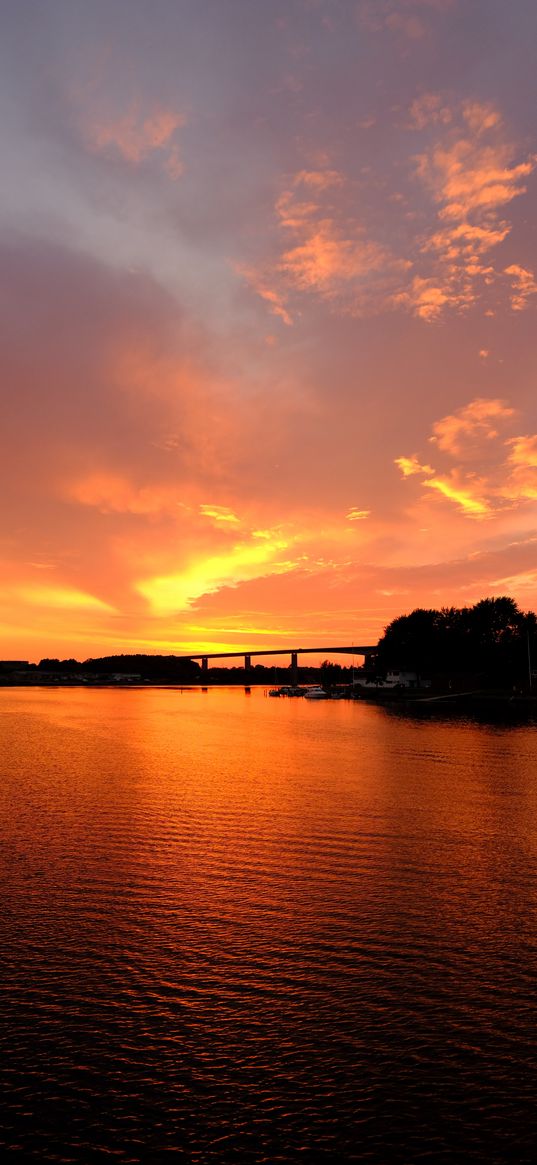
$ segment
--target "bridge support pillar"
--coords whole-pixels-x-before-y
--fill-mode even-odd
[[[206,676],[206,675],[208,671],[208,659],[205,655],[203,658],[202,656],[202,676]]]
[[[291,652],[291,663],[290,667],[291,675],[291,686],[297,686],[298,682],[298,677],[297,652]]]
[[[244,666],[246,671],[252,670],[251,669],[251,658],[250,654],[245,654],[244,661]]]

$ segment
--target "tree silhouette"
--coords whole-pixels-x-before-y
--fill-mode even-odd
[[[529,679],[529,659],[536,657],[537,635],[537,618],[533,612],[522,613],[511,596],[484,599],[470,608],[417,609],[392,621],[379,642],[377,667],[380,672],[396,666],[415,670],[418,677],[438,675],[472,675],[485,685],[511,685],[515,683],[526,683]]]

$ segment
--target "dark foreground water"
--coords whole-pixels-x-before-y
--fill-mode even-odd
[[[1,1145],[4,1159],[68,1162],[390,1162],[534,1162],[537,1157],[536,943],[537,729],[412,722],[369,706],[266,699],[260,691],[54,691],[4,690],[0,692],[0,849],[2,921]]]

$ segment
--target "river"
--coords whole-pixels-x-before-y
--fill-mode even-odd
[[[537,961],[537,729],[409,719],[372,705],[265,698],[263,690],[85,689],[0,690],[0,841],[3,987],[0,1056],[3,1104],[0,1145],[11,1160],[70,1162],[297,1162],[534,1162],[537,1147],[535,1005]]]

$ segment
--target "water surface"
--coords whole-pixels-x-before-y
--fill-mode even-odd
[[[13,1158],[47,1161],[192,1162],[443,1161],[534,1162],[537,1142],[534,1005],[536,976],[537,729],[407,721],[370,705],[266,699],[261,690],[172,690],[0,690],[0,842],[3,976],[1,1064],[4,1104],[0,1145]]]

